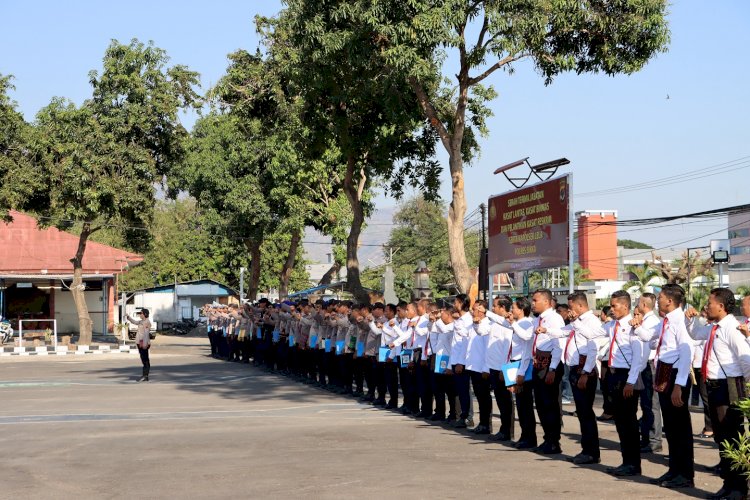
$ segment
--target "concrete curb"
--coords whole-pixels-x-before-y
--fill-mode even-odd
[[[59,346],[56,348],[52,346],[4,347],[0,351],[0,357],[21,356],[76,355],[85,355],[89,354],[96,355],[100,355],[113,353],[128,354],[133,354],[137,353],[137,347],[126,345],[121,345],[114,349],[108,345],[97,345],[93,346],[83,345],[78,345],[75,350],[70,350],[68,346]]]

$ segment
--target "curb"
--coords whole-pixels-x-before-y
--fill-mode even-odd
[[[137,352],[137,348],[125,345],[121,345],[114,349],[108,345],[97,345],[93,346],[85,345],[78,345],[75,350],[69,349],[69,346],[61,346],[55,347],[51,346],[9,347],[3,347],[0,351],[0,357],[21,356],[44,356],[55,355],[59,356],[72,355],[85,355],[89,354],[96,355],[101,355],[113,353],[132,354]]]

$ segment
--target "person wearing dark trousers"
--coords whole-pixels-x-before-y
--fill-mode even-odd
[[[562,377],[564,373],[561,361],[563,340],[552,335],[559,335],[565,326],[564,319],[552,308],[552,293],[547,289],[539,289],[532,295],[532,308],[538,316],[535,322],[535,330],[536,336],[532,345],[532,356],[534,361],[533,378],[534,398],[538,415],[544,431],[544,442],[534,450],[543,454],[558,454],[562,452],[560,447],[561,419],[559,391]]]
[[[412,303],[407,303],[403,301],[399,303],[397,317],[399,321],[394,326],[398,336],[396,340],[391,342],[390,347],[395,350],[396,358],[397,363],[402,356],[404,348],[413,352],[416,335],[414,331],[417,321],[417,313],[416,304]],[[416,383],[416,378],[415,363],[412,357],[405,366],[401,363],[398,363],[399,382],[404,399],[403,405],[399,408],[399,412],[405,415],[417,415],[419,412],[419,401]]]
[[[606,376],[612,392],[615,424],[620,441],[622,464],[618,467],[609,468],[608,472],[615,476],[632,476],[641,474],[640,439],[640,431],[637,419],[637,411],[640,393],[643,383],[639,378],[648,360],[648,349],[635,333],[631,323],[631,298],[627,292],[621,290],[613,293],[610,302],[614,322],[608,323],[607,327],[609,338],[608,361],[609,371]]]
[[[704,354],[705,341],[696,341],[694,349],[693,362],[693,370],[696,383],[692,386],[690,406],[699,406],[698,400],[702,402],[704,418],[704,423],[703,428],[699,435],[702,438],[713,438],[712,422],[709,409],[707,389],[702,372],[702,361]]]
[[[138,319],[127,316],[128,321],[136,325],[137,329],[135,340],[139,353],[142,364],[142,375],[138,382],[149,381],[150,364],[149,351],[151,345],[150,336],[151,323],[149,319],[149,309],[141,309],[138,313]]]
[[[478,425],[470,431],[480,436],[491,434],[492,399],[490,389],[490,375],[486,357],[487,343],[491,327],[491,321],[486,317],[487,305],[483,300],[477,300],[472,306],[472,315],[473,323],[469,331],[469,337],[466,350],[466,370],[469,375],[476,400],[478,404],[480,416]]]
[[[385,384],[389,399],[384,409],[398,409],[398,366],[397,351],[390,348],[387,357],[383,365],[383,371]],[[384,323],[376,323],[376,327],[380,328],[381,336],[381,347],[387,348],[391,345],[399,338],[399,332],[395,329],[397,322],[396,316],[398,309],[395,304],[386,304],[384,312]]]
[[[731,313],[737,305],[732,292],[724,287],[711,290],[705,312],[708,324],[704,325],[697,319],[698,313],[695,309],[689,308],[685,315],[691,320],[688,326],[688,334],[697,341],[705,341],[704,351],[701,361],[701,380],[706,388],[714,439],[721,449],[723,441],[733,442],[745,435],[744,416],[738,405],[739,401],[746,398],[746,383],[750,378],[750,347],[745,338],[738,321]],[[732,460],[720,452],[720,475],[723,481],[722,489],[708,498],[746,498],[748,493],[747,479],[741,470],[732,470]]]
[[[684,289],[677,284],[665,284],[658,296],[658,309],[663,318],[660,329],[643,328],[640,316],[634,318],[631,324],[642,342],[655,342],[656,354],[656,368],[654,376],[654,385],[659,397],[664,424],[667,429],[667,440],[669,448],[669,470],[653,482],[665,488],[682,488],[694,486],[694,459],[692,425],[688,404],[691,384],[690,376],[693,348],[693,341],[688,334],[685,323],[685,314],[681,308],[685,299]]]
[[[562,357],[563,361],[569,369],[568,374],[581,432],[581,452],[571,460],[578,465],[593,464],[601,462],[597,422],[593,408],[597,385],[596,362],[598,351],[598,343],[603,343],[606,337],[606,333],[600,321],[589,308],[586,293],[576,292],[568,295],[567,310],[569,323],[559,333],[566,333]],[[552,336],[556,333],[552,328],[548,328],[547,333]]]
[[[430,420],[435,422],[448,423],[453,422],[456,418],[456,394],[452,376],[449,372],[449,363],[445,362],[445,357],[450,355],[450,350],[453,337],[454,307],[449,305],[442,308],[439,313],[434,314],[434,320],[432,330],[430,334],[429,348],[431,352],[431,377],[435,408]],[[440,364],[445,363],[446,370],[442,372]],[[448,412],[446,412],[446,396],[448,400]]]
[[[386,391],[386,385],[384,368],[384,364],[378,361],[380,347],[383,345],[382,334],[382,329],[383,325],[387,320],[384,315],[385,306],[381,303],[375,303],[372,307],[371,311],[367,318],[369,329],[366,343],[365,352],[369,358],[371,363],[371,370],[373,383],[372,388],[368,383],[368,399],[372,396],[371,402],[374,406],[379,407],[386,405],[385,395]]]
[[[608,421],[612,421],[614,412],[613,408],[612,393],[608,386],[606,374],[608,373],[608,361],[606,358],[601,361],[601,370],[599,384],[603,399],[602,410],[602,414],[597,419],[603,422]],[[608,323],[612,320],[610,306],[603,306],[600,316],[600,321],[606,325]]]
[[[653,386],[653,377],[655,370],[654,360],[655,352],[650,346],[644,343],[649,359],[641,375],[643,386],[639,396],[642,416],[640,421],[641,445],[641,453],[649,453],[662,451],[662,418],[658,395]],[[642,331],[651,330],[653,335],[653,331],[660,327],[661,322],[654,311],[656,304],[656,296],[651,293],[643,293],[639,299],[636,308],[635,315],[642,325],[634,331]]]
[[[422,299],[417,302],[417,316],[414,328],[414,339],[413,344],[415,351],[415,376],[416,390],[419,400],[420,410],[415,417],[429,419],[433,413],[433,396],[430,358],[432,351],[430,340],[430,335],[437,310],[437,306],[426,299]]]
[[[450,363],[456,392],[460,407],[460,413],[456,421],[452,422],[451,426],[455,428],[465,428],[470,425],[469,418],[472,403],[470,395],[470,378],[465,368],[466,358],[466,352],[469,336],[469,332],[472,327],[473,319],[470,309],[470,298],[465,294],[459,294],[454,301],[454,309],[453,336],[450,355]]]

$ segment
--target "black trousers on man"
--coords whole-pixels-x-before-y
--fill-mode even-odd
[[[388,401],[388,405],[394,407],[398,407],[398,367],[396,361],[389,359],[387,362],[383,363],[384,377],[389,397]]]
[[[459,419],[467,419],[469,415],[472,404],[470,392],[470,377],[468,372],[463,365],[454,365],[453,370],[454,374],[453,377],[456,393],[459,401],[460,409]],[[461,368],[461,373],[456,373],[456,368],[460,366]]]
[[[399,368],[399,376],[401,389],[404,396],[404,404],[408,410],[414,413],[419,412],[419,400],[416,383],[416,367],[412,365],[411,367],[403,368]]]
[[[435,414],[451,420],[455,419],[457,415],[456,410],[456,394],[454,380],[454,375],[432,373],[432,384],[435,403]],[[448,408],[449,412],[446,414],[446,396],[449,404]]]
[[[536,426],[536,419],[534,413],[534,397],[533,393],[534,383],[533,379],[525,382],[520,386],[516,385],[516,408],[519,418],[519,423],[521,430],[519,441],[527,443],[533,446],[537,445]]]
[[[614,411],[613,406],[612,391],[610,387],[608,382],[609,380],[607,376],[608,370],[608,361],[604,360],[601,364],[602,372],[600,382],[600,386],[603,398],[603,406],[602,404],[603,413],[607,415],[613,415]]]
[[[372,356],[366,356],[361,359],[364,381],[367,388],[367,392],[366,394],[368,398],[374,398],[377,385],[376,384],[376,359]]]
[[[421,404],[421,410],[423,414],[431,415],[433,411],[433,401],[432,374],[430,368],[430,360],[421,361],[421,359],[416,367],[416,380],[417,390]]]
[[[385,401],[387,387],[385,371],[385,363],[377,361],[377,358],[373,358],[373,374],[375,386],[377,390],[377,395],[376,400]]]
[[[139,355],[143,366],[142,369],[142,377],[148,377],[149,375],[150,369],[149,348],[142,348],[138,346]]]
[[[612,396],[615,426],[619,436],[623,465],[630,465],[640,470],[641,466],[640,445],[640,431],[637,419],[637,413],[640,391],[634,391],[634,395],[628,399],[624,397],[623,390],[627,384],[628,375],[630,370],[626,368],[617,368],[613,371],[611,367],[606,375]]]
[[[645,368],[641,373],[641,377],[644,385],[644,389],[640,391],[639,397],[641,410],[642,415],[640,419],[640,443],[641,447],[650,445],[650,438],[653,431],[655,416],[653,405],[653,374],[651,368],[650,363],[647,363]],[[656,411],[660,411],[658,408]]]
[[[741,437],[745,433],[744,415],[729,395],[729,384],[737,384],[735,387],[739,395],[743,395],[744,387],[744,379],[733,379],[707,380],[706,386],[712,426],[714,434],[713,438],[721,450],[723,441],[733,442]],[[743,476],[742,471],[731,471],[732,460],[720,453],[720,474],[723,480],[725,488],[732,491],[737,491],[747,494],[748,490],[747,479]]]
[[[597,421],[593,406],[595,400],[598,381],[597,373],[593,373],[588,376],[586,385],[584,389],[580,389],[578,385],[581,375],[578,371],[578,367],[571,367],[569,377],[576,409],[576,414],[580,424],[582,454],[588,455],[596,459],[600,459],[600,447]]]
[[[666,434],[669,450],[669,472],[673,475],[679,475],[688,479],[694,479],[694,458],[692,426],[688,402],[690,397],[691,381],[689,377],[681,392],[683,405],[679,407],[674,406],[671,399],[677,375],[677,370],[673,368],[670,381],[665,391],[658,394],[663,417],[664,425],[668,430]]]
[[[564,371],[562,363],[558,363],[554,373],[554,379],[551,384],[547,384],[545,380],[548,372],[548,368],[540,368],[534,367],[533,378],[534,400],[536,404],[536,408],[544,433],[544,442],[553,445],[559,446],[561,430],[561,413],[559,392],[560,390],[560,385]]]
[[[479,417],[479,425],[490,428],[491,424],[492,400],[490,389],[490,385],[489,374],[483,377],[483,373],[469,370],[468,373],[470,377],[473,390],[478,404],[480,416]]]
[[[494,393],[495,398],[500,414],[501,425],[499,430],[510,439],[513,439],[514,429],[514,419],[515,419],[512,395],[505,383],[501,370],[490,369],[490,385]]]

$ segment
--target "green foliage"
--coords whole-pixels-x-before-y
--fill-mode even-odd
[[[622,247],[626,249],[653,249],[653,247],[645,243],[628,239],[618,240],[617,241],[617,245]]]
[[[647,292],[652,292],[652,286],[656,285],[660,280],[661,274],[656,270],[650,266],[643,266],[629,265],[624,269],[633,277],[623,285],[622,290],[640,295]]]
[[[27,146],[31,129],[22,116],[16,109],[16,103],[9,97],[9,91],[14,89],[11,81],[13,76],[0,74],[0,215],[5,215],[5,211],[10,207],[20,206],[25,198],[30,196],[36,182],[29,184],[13,181],[19,178],[27,178],[31,167],[30,158],[27,152]]]
[[[710,292],[712,288],[711,286],[698,285],[700,286],[692,286],[687,294],[686,300],[689,305],[693,306],[696,310],[700,311],[707,305]]]
[[[721,453],[732,462],[732,470],[741,471],[745,476],[750,478],[750,434],[744,432],[738,439],[726,440],[721,443]],[[742,413],[746,418],[750,418],[750,398],[744,398],[737,402],[737,406]],[[747,385],[745,390],[750,393],[750,385]]]

